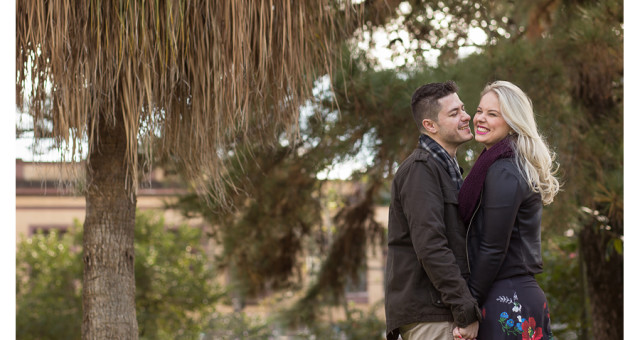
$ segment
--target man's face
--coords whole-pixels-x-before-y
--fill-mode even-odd
[[[437,127],[437,133],[433,137],[449,152],[451,148],[454,152],[459,145],[472,139],[473,137],[469,126],[470,116],[465,112],[463,103],[459,98],[456,92],[437,100],[442,108],[438,114],[438,120],[435,124]]]

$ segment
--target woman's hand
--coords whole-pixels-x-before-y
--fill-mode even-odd
[[[453,331],[453,335],[455,339],[474,340],[476,339],[478,331],[479,326],[479,322],[477,321],[473,323],[464,328],[456,327],[455,327]]]
[[[459,331],[459,328],[457,327],[456,326],[453,330],[453,335],[454,339],[461,339],[462,337]]]

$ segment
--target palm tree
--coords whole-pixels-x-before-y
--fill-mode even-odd
[[[82,335],[84,339],[132,339],[138,336],[134,299],[135,292],[133,239],[140,153],[150,160],[152,156],[175,160],[200,190],[213,195],[220,203],[225,201],[225,159],[228,147],[246,137],[272,143],[276,130],[286,126],[295,135],[300,103],[310,95],[314,77],[331,71],[334,50],[354,29],[358,14],[348,1],[180,1],[115,1],[24,0],[16,2],[16,24],[17,106],[33,117],[35,136],[42,136],[42,127],[49,121],[52,135],[59,146],[69,144],[77,157],[84,140],[89,145],[86,163],[86,216],[84,224],[83,255],[84,262]]]

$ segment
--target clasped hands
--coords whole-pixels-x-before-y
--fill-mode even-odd
[[[456,327],[453,329],[453,333],[454,339],[474,340],[476,339],[479,327],[479,322],[477,321],[473,323],[464,328]]]

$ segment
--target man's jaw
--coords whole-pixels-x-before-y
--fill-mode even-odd
[[[459,127],[458,130],[461,134],[468,134],[469,138],[473,138],[474,135],[473,134],[469,124],[466,124]]]

